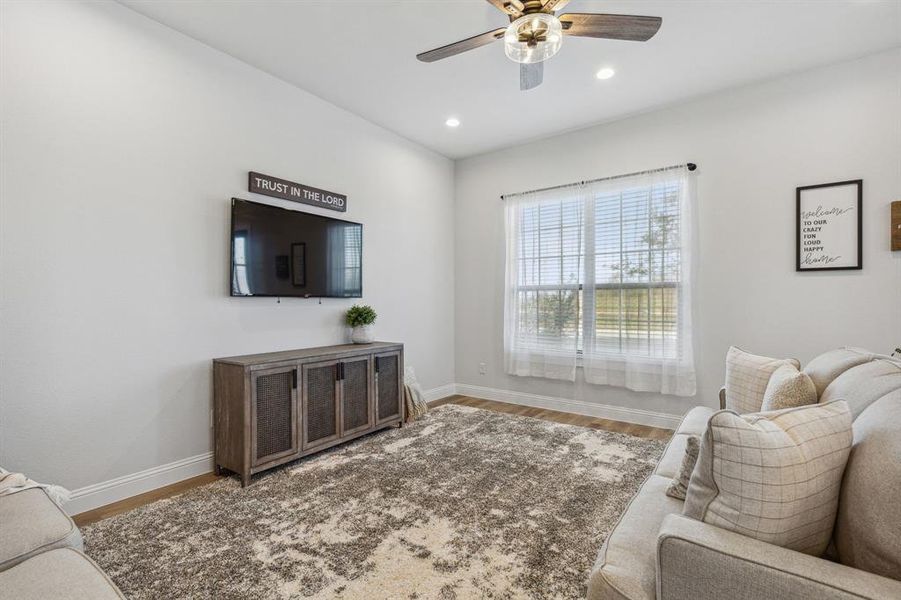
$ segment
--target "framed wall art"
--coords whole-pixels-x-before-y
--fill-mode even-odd
[[[800,187],[796,191],[797,215],[797,242],[796,271],[859,270],[863,267],[862,254],[863,239],[862,222],[862,179]]]

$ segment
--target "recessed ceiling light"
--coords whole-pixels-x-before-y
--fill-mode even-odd
[[[454,128],[459,126],[460,124],[460,120],[454,117],[451,117],[446,120],[445,124],[449,127]]]
[[[596,78],[603,80],[609,79],[615,75],[614,69],[606,67],[599,70],[596,74]]]

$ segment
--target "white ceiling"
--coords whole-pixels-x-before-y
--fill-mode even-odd
[[[507,17],[483,0],[329,0],[323,1],[209,0],[119,0],[139,12],[453,159],[633,114],[718,90],[859,56],[901,45],[901,0],[866,1],[808,0],[761,1],[715,0],[626,1],[574,0],[561,12],[599,12],[661,16],[664,22],[658,34],[647,43],[565,37],[562,51],[545,65],[545,84],[531,91],[519,92],[517,65],[506,59],[500,42],[431,64],[417,62],[415,54],[507,24]],[[616,68],[616,76],[604,82],[593,76],[602,65]],[[443,122],[451,115],[463,121],[458,129],[448,129]]]

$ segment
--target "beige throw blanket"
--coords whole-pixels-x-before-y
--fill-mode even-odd
[[[415,373],[412,367],[405,367],[404,374],[404,397],[406,409],[406,421],[412,421],[424,415],[428,410],[428,406],[424,400],[421,388],[416,378]]]
[[[13,473],[0,468],[0,496],[14,493],[36,487],[44,489],[48,495],[57,505],[61,506],[70,499],[70,492],[61,486],[38,483],[28,478],[23,474],[19,473]]]

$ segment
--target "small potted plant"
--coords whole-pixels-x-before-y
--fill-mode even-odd
[[[374,342],[374,334],[372,329],[372,325],[377,318],[377,314],[371,306],[365,305],[354,305],[346,312],[346,323],[353,328],[352,335],[352,342],[358,344],[365,344]]]

